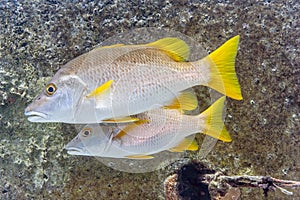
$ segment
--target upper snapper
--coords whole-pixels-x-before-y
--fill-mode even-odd
[[[200,132],[220,140],[227,142],[231,142],[231,137],[224,126],[222,118],[222,113],[225,99],[225,95],[214,103],[206,110],[200,114],[195,116],[184,115],[175,109],[167,109],[161,108],[152,110],[138,115],[140,121],[128,124],[129,125],[122,124],[118,127],[109,125],[107,126],[96,124],[89,124],[84,127],[73,140],[68,143],[65,148],[69,154],[79,155],[120,158],[145,159],[152,158],[152,154],[167,150],[174,152],[180,152],[186,150],[197,150],[198,146],[194,138],[194,134]]]
[[[242,99],[240,88],[236,75],[234,66],[239,40],[239,36],[235,36],[209,55],[195,62],[188,62],[189,48],[185,42],[176,38],[165,38],[148,44],[134,45],[125,45],[119,44],[97,48],[70,61],[58,71],[43,90],[25,110],[25,115],[29,116],[28,120],[34,122],[54,122],[77,123],[121,122],[130,122],[138,120],[127,116],[144,112],[148,110],[172,104],[173,100],[181,95],[181,91],[196,85],[203,85],[208,86],[229,97],[236,99]],[[195,108],[195,102],[190,103],[187,97],[183,99],[188,102],[180,103],[187,105],[184,109],[191,110]]]

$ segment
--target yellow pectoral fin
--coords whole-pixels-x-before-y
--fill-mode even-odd
[[[133,159],[150,159],[155,158],[153,156],[145,155],[133,155],[129,156],[125,156],[126,158]]]
[[[105,92],[109,90],[111,87],[111,83],[112,85],[113,80],[110,80],[108,81],[94,90],[85,97],[88,98],[95,96],[93,97],[97,97],[101,95]]]
[[[171,37],[169,38],[164,38],[148,44],[145,45],[149,46],[154,47],[159,49],[165,52],[169,57],[178,62],[187,61],[190,53],[190,49],[189,47],[184,41],[177,38],[173,38]]]
[[[189,91],[185,92],[182,92],[181,95],[174,99],[170,105],[165,106],[165,108],[170,109],[177,109],[181,111],[181,112],[194,110],[196,109],[198,105],[198,101],[196,96],[193,92]]]
[[[230,135],[227,131],[224,125],[222,117],[223,110],[224,106],[224,102],[226,98],[225,96],[224,96],[220,98],[214,103],[206,110],[202,113],[200,114],[206,117],[205,124],[205,129],[204,134],[206,134],[217,139],[221,140],[225,142],[231,142],[232,140]]]
[[[123,117],[121,118],[117,118],[102,120],[103,123],[126,123],[135,122],[139,121],[139,119],[134,117]]]
[[[121,130],[115,137],[116,138],[120,138],[127,134],[128,133],[132,132],[132,130],[136,128],[142,124],[148,122],[148,120],[146,120],[142,119],[142,120],[137,121],[133,123],[128,124],[128,125]]]
[[[194,151],[198,150],[198,143],[194,140],[191,141],[190,139],[186,138],[184,138],[178,145],[168,150],[171,152],[182,152],[186,150]]]

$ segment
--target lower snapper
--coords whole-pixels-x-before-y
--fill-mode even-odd
[[[92,124],[86,125],[74,139],[67,144],[65,148],[69,154],[78,155],[106,157],[119,158],[146,159],[152,158],[151,155],[165,150],[180,152],[186,150],[197,150],[198,146],[194,139],[194,134],[201,132],[210,136],[226,142],[230,142],[231,138],[224,126],[222,118],[222,113],[224,105],[225,97],[221,97],[212,105],[208,109],[196,116],[185,115],[174,109],[158,109],[146,112],[138,115],[140,121],[126,125],[122,123],[120,127],[114,126],[107,126],[96,124]]]

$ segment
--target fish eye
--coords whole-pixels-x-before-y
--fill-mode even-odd
[[[50,96],[54,94],[55,93],[57,88],[56,87],[53,83],[51,83],[46,86],[46,91],[47,95],[51,95]]]
[[[86,137],[90,135],[91,133],[91,129],[89,128],[85,128],[82,133],[83,136]]]

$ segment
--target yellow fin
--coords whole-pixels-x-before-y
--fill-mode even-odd
[[[113,44],[115,45],[103,46],[98,48],[112,48],[122,46],[124,46],[124,44]]]
[[[197,151],[199,149],[198,144],[196,140],[193,140],[191,144],[190,144],[186,150],[193,151]]]
[[[126,123],[139,121],[139,119],[134,117],[121,117],[123,118],[119,118],[107,119],[101,121],[104,123]]]
[[[148,44],[145,45],[150,46],[151,46],[159,49],[164,51],[170,57],[174,60],[178,62],[187,61],[190,53],[190,49],[189,47],[184,41],[177,38],[173,38],[172,37],[168,38],[164,38]]]
[[[225,95],[234,99],[241,100],[243,99],[241,92],[240,86],[236,75],[235,68],[235,60],[238,48],[239,40],[239,34],[229,40],[220,47],[214,51],[208,56],[212,63],[210,67],[211,71],[211,79],[208,86],[216,90]]]
[[[111,85],[113,81],[114,80],[110,80],[108,81],[94,90],[85,97],[89,98],[93,96],[98,96],[100,95],[109,89],[110,89]]]
[[[214,138],[221,140],[225,142],[231,142],[232,140],[230,135],[227,131],[223,122],[222,115],[224,106],[224,102],[226,98],[225,96],[224,96],[220,98],[201,114],[202,115],[206,117],[205,124],[205,129],[204,134],[206,134]]]
[[[194,136],[193,134],[192,143],[190,139],[186,138],[185,138],[176,146],[168,150],[171,152],[182,152],[186,150],[194,151],[198,150],[198,144],[194,139],[193,140]]]
[[[133,159],[150,159],[155,158],[153,156],[145,155],[133,155],[129,156],[125,156],[126,158]]]
[[[170,109],[177,109],[181,111],[181,112],[185,111],[189,111],[194,110],[196,109],[198,105],[198,101],[196,96],[193,92],[189,91],[185,91],[187,92],[182,92],[178,97],[174,99],[170,105],[165,106],[165,108]]]
[[[124,46],[124,44],[115,44],[113,45],[103,46],[97,47],[92,51],[95,51],[100,50],[108,48],[113,48],[117,47]]]
[[[135,128],[144,123],[148,122],[148,120],[144,120],[144,119],[141,120],[137,119],[140,120],[133,123],[129,124],[118,133],[115,137],[116,138],[120,138]]]

